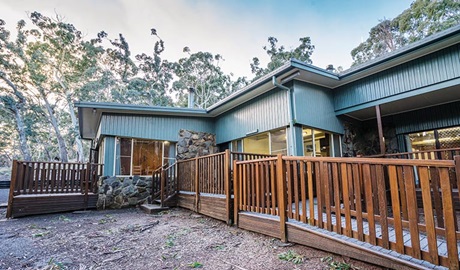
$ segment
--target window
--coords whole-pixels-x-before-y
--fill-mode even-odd
[[[170,143],[166,142],[151,140],[124,138],[118,138],[116,142],[116,156],[115,169],[116,175],[149,175],[163,164],[169,162],[170,148]]]
[[[247,153],[266,154],[280,154],[287,155],[287,150],[286,129],[277,130],[258,134],[249,137],[243,138],[242,143],[242,147],[243,151]],[[241,140],[237,140],[232,142],[232,151],[235,148],[240,149],[241,145],[240,144]]]
[[[304,156],[328,157],[335,156],[340,156],[340,140],[339,135],[337,135],[323,131],[312,129],[313,128],[304,127],[302,131],[303,141]]]
[[[408,150],[413,152],[417,151],[434,150],[439,149],[460,148],[460,127],[454,127],[452,128],[440,129],[436,130],[426,131],[414,133],[407,136],[408,140]]]

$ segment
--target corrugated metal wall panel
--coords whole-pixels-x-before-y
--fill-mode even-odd
[[[418,110],[400,114],[393,116],[393,121],[395,124],[397,134],[404,134],[427,130],[430,130],[460,125],[460,102],[455,102]]]
[[[458,44],[442,50],[414,60],[396,67],[392,68],[338,88],[334,90],[334,100],[335,110],[339,110],[377,100],[383,98],[407,92],[422,87],[428,86],[433,84],[460,77],[460,46]]]
[[[133,115],[129,116],[125,115],[110,115],[103,115],[101,121],[101,133],[104,135],[118,136],[140,138],[172,141],[174,142],[178,140],[178,134],[180,129],[186,129],[203,132],[214,133],[214,121],[210,118],[175,117],[167,116],[150,115],[146,116],[142,115]]]
[[[114,161],[115,141],[115,137],[106,136],[108,137],[104,137],[104,174],[105,176],[110,175],[108,176],[114,175]]]
[[[296,123],[320,129],[342,134],[343,132],[343,126],[341,122],[337,117],[334,110],[333,98],[333,94],[331,90],[327,88],[298,81],[295,81],[294,86],[294,97],[295,107],[294,105]]]
[[[240,138],[245,137],[247,133],[257,129],[261,132],[287,126],[289,124],[287,104],[287,93],[283,90],[276,89],[258,97],[225,113],[217,118],[215,123],[216,129],[216,140],[218,144],[234,140]]]

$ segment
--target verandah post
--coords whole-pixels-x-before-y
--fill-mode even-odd
[[[232,212],[231,205],[231,186],[230,182],[231,178],[230,173],[231,175],[230,169],[231,171],[230,161],[231,163],[230,154],[230,150],[226,148],[225,152],[224,165],[224,179],[225,183],[226,203],[227,223],[229,226],[231,223]]]
[[[285,173],[286,169],[285,165],[283,161],[282,154],[277,154],[277,168],[276,166],[277,173],[277,187],[279,215],[280,221],[280,237],[281,241],[285,242],[287,241],[286,224],[287,219],[286,218],[286,190]]]
[[[199,164],[198,157],[196,157],[195,160],[195,196],[195,206],[196,212],[199,212],[199,176]]]
[[[13,200],[14,190],[15,190],[17,178],[18,162],[17,160],[13,160],[11,177],[10,182],[10,187],[8,201],[7,209],[6,218],[10,218],[12,214]]]
[[[234,197],[233,210],[234,217],[233,222],[237,227],[238,225],[238,220],[239,202],[239,197],[238,197],[240,185],[238,175],[239,177],[237,167],[236,160],[237,159],[233,160],[233,181],[234,185],[233,190]]]

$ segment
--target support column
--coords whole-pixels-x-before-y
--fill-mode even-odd
[[[384,155],[386,151],[385,148],[385,140],[383,135],[383,131],[381,115],[380,106],[378,105],[375,106],[376,114],[378,129],[379,140],[380,150],[380,154]]]

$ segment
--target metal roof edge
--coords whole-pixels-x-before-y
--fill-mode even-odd
[[[133,111],[149,113],[156,113],[154,112],[163,113],[179,114],[202,115],[207,115],[207,111],[205,109],[195,108],[171,107],[139,105],[127,104],[114,103],[100,102],[84,102],[78,101],[74,103],[76,108],[86,108],[101,109],[112,110]]]

